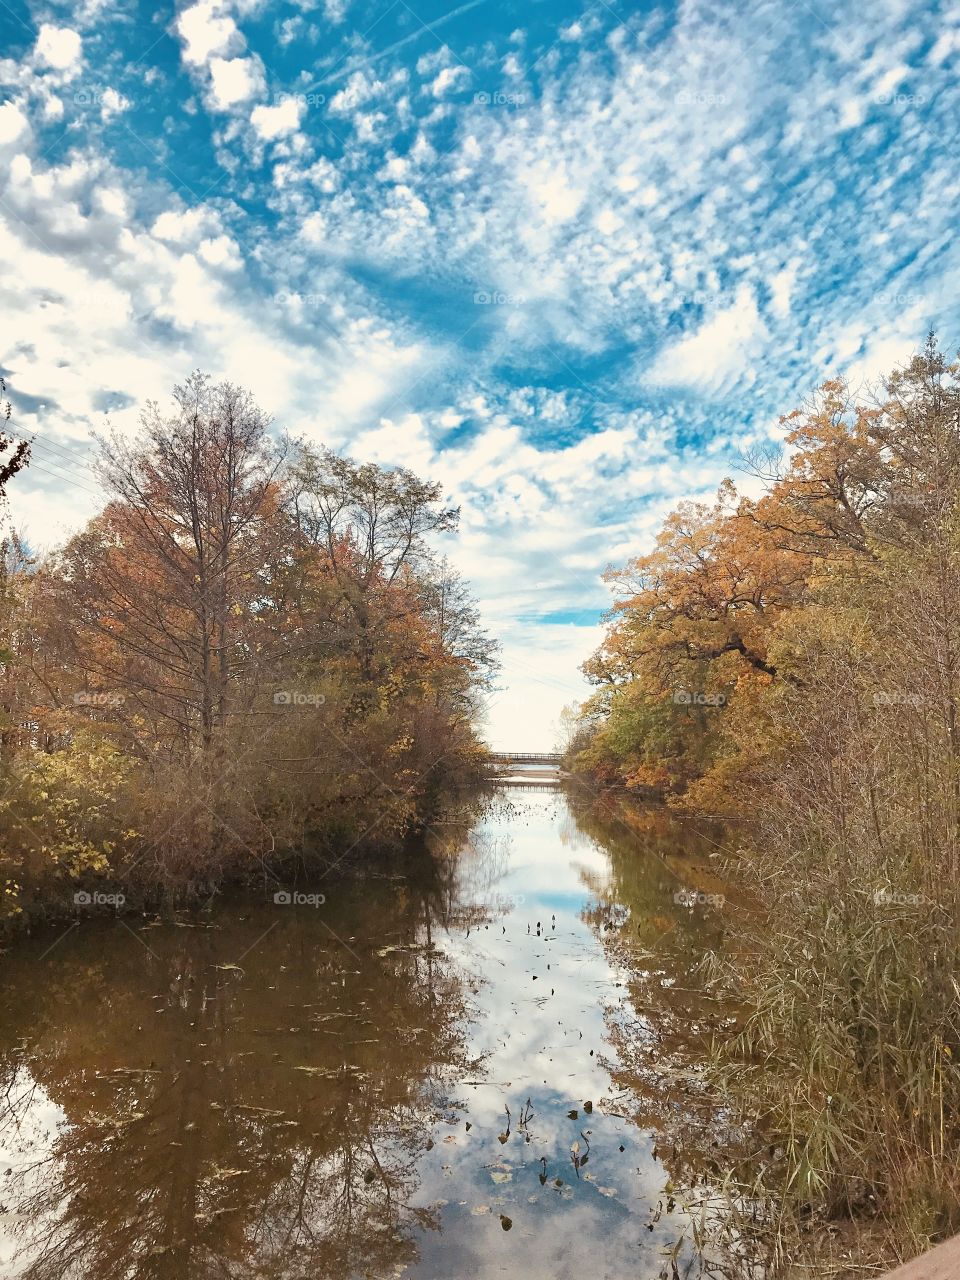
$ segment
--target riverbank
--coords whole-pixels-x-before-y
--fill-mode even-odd
[[[741,1192],[768,1202],[781,1255],[790,1257],[810,1220],[829,1230],[848,1225],[884,1239],[880,1258],[908,1256],[960,1229],[960,786],[960,431],[960,365],[946,358],[932,335],[920,351],[867,398],[834,379],[782,420],[786,457],[756,470],[763,486],[747,497],[725,480],[712,503],[683,503],[664,522],[655,544],[609,575],[617,596],[600,647],[584,667],[596,690],[580,710],[566,761],[598,782],[659,789],[679,811],[725,813],[736,831],[728,871],[761,905],[761,923],[743,929],[750,962],[730,963],[713,975],[721,988],[744,1000],[751,1013],[732,1041],[717,1047],[729,1083],[760,1122],[768,1156],[753,1183],[736,1175]]]
[[[450,749],[441,767],[435,759],[411,785],[409,770],[404,794],[381,775],[367,791],[324,811],[315,803],[301,818],[262,812],[257,845],[239,838],[225,818],[219,818],[200,795],[186,804],[182,816],[188,819],[190,809],[204,813],[210,840],[217,829],[224,831],[225,847],[214,857],[173,867],[138,831],[126,828],[124,841],[105,840],[102,849],[80,869],[75,862],[53,857],[30,878],[22,874],[8,895],[5,915],[0,912],[0,943],[13,944],[21,935],[67,921],[103,915],[158,914],[169,917],[177,911],[193,909],[221,894],[272,885],[278,891],[336,872],[381,872],[432,830],[458,828],[464,813],[473,811],[492,793],[485,752],[466,736],[457,750]],[[78,785],[75,797],[62,789],[47,801],[71,811],[76,830],[110,822],[119,832],[125,825],[124,807],[136,797],[93,796]]]
[[[699,956],[701,996],[731,1016],[722,1030],[710,1024],[701,1035],[694,1013],[683,1033],[708,1113],[725,1112],[724,1136],[702,1127],[681,1126],[674,1143],[707,1161],[716,1181],[727,1188],[728,1213],[716,1220],[750,1246],[762,1275],[864,1277],[920,1254],[957,1231],[960,1220],[960,1178],[949,1135],[953,1132],[956,1051],[949,1011],[941,996],[957,970],[955,917],[947,901],[888,891],[879,893],[840,875],[835,865],[807,866],[769,842],[773,833],[765,822],[718,825],[677,814],[707,841],[705,856],[684,867],[691,904],[708,901],[718,916],[725,943]],[[655,842],[665,811],[638,804],[618,789],[601,794],[587,787],[583,804],[597,823],[617,826]]]

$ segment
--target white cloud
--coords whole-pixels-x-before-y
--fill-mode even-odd
[[[343,89],[334,94],[329,103],[330,114],[337,116],[348,116],[383,91],[385,86],[375,78],[370,79],[361,71],[356,71],[349,78]]]
[[[540,208],[541,215],[547,224],[567,222],[577,214],[584,200],[585,191],[571,183],[565,162],[557,166],[542,161],[523,180]]]
[[[105,121],[129,109],[131,105],[130,101],[115,89],[108,87],[102,94],[100,98],[101,116]]]
[[[771,310],[779,318],[786,318],[790,315],[791,307],[791,298],[799,268],[799,262],[793,262],[773,275],[770,281],[771,299]]]
[[[201,239],[220,228],[219,214],[205,205],[198,205],[191,208],[166,210],[156,218],[151,228],[151,234],[158,239],[180,245],[197,245]]]
[[[69,72],[79,69],[82,58],[82,40],[79,34],[70,28],[58,27],[45,22],[40,27],[36,44],[36,58],[39,63],[61,71]]]
[[[270,141],[296,133],[305,107],[299,99],[290,97],[274,106],[259,105],[253,109],[250,119],[253,128],[259,138],[264,141]]]
[[[929,53],[928,60],[932,65],[938,67],[952,55],[960,50],[960,31],[952,29],[942,33],[938,38]]]
[[[862,98],[848,98],[841,103],[839,122],[842,129],[858,128],[863,122],[866,117],[868,105]]]
[[[198,247],[199,256],[208,265],[234,270],[239,269],[243,265],[241,253],[236,241],[226,235],[219,236],[202,240]]]
[[[324,0],[323,6],[324,10],[324,15],[329,23],[337,25],[343,22],[349,5],[349,0]]]
[[[210,101],[215,110],[224,111],[263,93],[265,89],[265,83],[262,66],[258,57],[239,57],[228,59],[216,57],[210,61],[211,86]]]
[[[442,68],[429,87],[433,96],[439,98],[449,89],[456,87],[459,81],[470,76],[469,69],[462,65]]]
[[[603,235],[608,236],[615,234],[623,225],[623,221],[621,217],[611,209],[607,208],[602,210],[596,217],[594,221],[598,229]]]
[[[742,285],[730,306],[717,312],[695,332],[662,352],[648,377],[652,385],[697,387],[704,391],[716,393],[732,378],[746,375],[756,350],[766,333],[753,290],[747,285]]]
[[[119,220],[123,220],[130,216],[130,204],[125,192],[115,187],[104,187],[96,192],[97,203],[105,213]]]
[[[878,79],[873,88],[873,92],[877,101],[882,104],[893,96],[901,83],[909,74],[909,67],[901,62],[886,70]]]
[[[233,52],[244,43],[234,20],[226,11],[226,6],[218,0],[199,0],[199,2],[181,11],[176,24],[177,31],[184,43],[183,58],[187,64],[198,67],[203,66],[214,56]]]
[[[416,225],[429,218],[429,208],[419,196],[408,186],[404,184],[399,184],[390,191],[387,205],[383,211],[386,218],[410,225]]]
[[[14,102],[8,102],[0,105],[0,145],[8,145],[17,141],[27,132],[29,126],[26,116]]]

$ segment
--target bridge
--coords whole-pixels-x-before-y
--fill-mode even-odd
[[[494,762],[511,764],[518,763],[531,763],[559,765],[562,759],[561,753],[552,752],[492,752],[490,757]]]
[[[554,789],[561,777],[561,754],[556,752],[491,752],[490,759],[496,768],[495,779],[498,784],[524,788]]]

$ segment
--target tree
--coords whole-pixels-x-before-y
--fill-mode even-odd
[[[87,675],[130,700],[130,713],[144,717],[148,737],[186,755],[209,755],[227,723],[240,690],[264,663],[255,634],[258,603],[274,557],[282,520],[279,475],[284,456],[267,437],[268,420],[246,392],[228,383],[214,385],[199,372],[174,390],[175,411],[167,417],[152,403],[141,417],[141,434],[131,443],[115,435],[101,443],[99,473],[115,501],[68,546],[61,560],[62,576],[79,614],[77,665]]]
[[[31,444],[29,440],[17,440],[7,431],[0,431],[0,499],[4,498],[8,483],[29,464]],[[6,397],[6,381],[0,374],[0,412],[5,423],[9,424],[12,416],[12,405]],[[12,449],[12,454],[7,458],[3,457]]]
[[[715,783],[728,790],[739,770],[749,774],[764,751],[748,727],[759,720],[765,687],[815,679],[781,642],[786,621],[830,599],[824,618],[838,619],[855,599],[887,642],[862,668],[881,684],[919,695],[916,673],[922,671],[931,713],[940,723],[949,767],[950,827],[960,821],[960,569],[958,554],[960,482],[960,365],[947,361],[932,336],[921,351],[867,400],[856,400],[841,380],[828,381],[807,404],[782,418],[790,455],[785,466],[776,455],[751,459],[752,470],[767,481],[767,491],[757,501],[739,497],[729,480],[721,488],[716,505],[685,503],[667,519],[653,551],[608,574],[618,593],[603,645],[584,667],[589,679],[611,690],[593,736],[597,748],[583,759],[594,768],[620,759],[622,776],[636,779],[642,766],[668,764],[672,783],[719,804]],[[732,704],[720,715],[685,717],[681,747],[671,751],[671,720],[650,705],[680,688],[729,694]],[[696,786],[694,779],[706,769],[712,775],[709,787]]]
[[[0,643],[10,654],[0,680],[0,742],[8,753],[22,752],[21,771],[61,780],[72,845],[82,849],[86,820],[74,783],[100,757],[119,794],[108,802],[91,848],[114,847],[108,859],[74,858],[69,866],[113,870],[174,894],[212,891],[225,874],[249,871],[266,855],[342,858],[343,850],[400,839],[436,804],[449,778],[477,772],[481,753],[474,726],[480,696],[493,676],[494,648],[461,581],[435,554],[432,537],[456,527],[457,512],[442,505],[439,488],[404,470],[388,470],[300,447],[292,460],[248,392],[197,373],[175,390],[172,412],[148,404],[136,438],[102,440],[98,469],[112,497],[106,509],[34,572],[13,564],[0,595]],[[44,835],[40,859],[56,879],[56,840]],[[19,814],[32,815],[36,787],[25,786]],[[41,749],[56,757],[46,772],[34,758]]]
[[[498,668],[499,646],[483,628],[478,608],[462,576],[444,558],[427,570],[420,585],[421,608],[430,630],[427,650],[423,656],[430,666],[436,708],[448,708],[456,717],[469,720],[477,712],[479,695],[492,691]]]
[[[383,668],[383,642],[386,629],[415,611],[416,591],[403,596],[402,591],[433,558],[429,537],[457,529],[460,510],[442,506],[442,487],[419,479],[405,468],[386,469],[373,464],[360,464],[302,443],[292,468],[294,508],[299,531],[307,546],[322,557],[323,572],[330,577],[343,608],[343,625],[352,635],[361,682],[369,686]]]

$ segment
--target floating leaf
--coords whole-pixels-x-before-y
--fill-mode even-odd
[[[508,1216],[501,1214],[500,1219],[501,1226],[504,1231],[508,1231],[512,1228],[513,1222]]]

